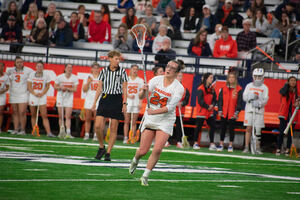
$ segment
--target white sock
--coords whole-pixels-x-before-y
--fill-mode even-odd
[[[71,134],[71,130],[69,129],[67,129],[67,133],[68,135]]]
[[[88,134],[86,131],[85,136],[89,136],[89,132]]]
[[[138,160],[134,157],[132,161],[137,164],[138,164],[139,160]]]
[[[146,168],[143,174],[143,177],[148,177],[151,171],[152,170],[150,170]]]

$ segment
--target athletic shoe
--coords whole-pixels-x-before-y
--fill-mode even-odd
[[[289,156],[290,155],[290,151],[291,150],[287,149],[285,151],[285,156]]]
[[[48,136],[46,137],[56,137],[54,134],[50,133],[46,135]]]
[[[67,134],[64,139],[73,139],[74,138],[71,134]]]
[[[25,131],[21,131],[16,134],[18,135],[26,135]]]
[[[210,152],[211,151],[213,151],[217,150],[217,148],[215,144],[211,144],[209,147]]]
[[[281,152],[281,150],[279,149],[277,149],[275,154],[276,156],[280,156]]]
[[[241,152],[244,153],[249,153],[249,149],[247,148],[246,148]]]
[[[165,148],[170,146],[170,143],[167,141],[165,144],[164,148],[165,146]]]
[[[181,142],[177,142],[176,147],[182,149],[183,147],[182,143]]]
[[[149,186],[148,181],[148,177],[141,176],[143,177],[140,178],[141,184],[143,186]]]
[[[223,146],[221,145],[220,144],[217,148],[218,153],[219,152],[222,152],[223,150]]]
[[[94,134],[93,141],[98,141],[98,139],[96,134]]]
[[[89,138],[89,134],[85,134],[83,140],[88,140]]]
[[[13,135],[14,135],[18,134],[18,131],[16,130],[14,130],[10,133]]]
[[[200,146],[196,143],[193,145],[193,149],[196,150],[200,150]]]
[[[228,152],[232,153],[233,151],[233,147],[231,146],[228,147]]]
[[[95,155],[95,159],[100,160],[101,160],[101,159],[106,152],[105,146],[104,148],[99,148],[96,157]]]
[[[123,144],[127,144],[128,138],[129,137],[124,137],[123,142]]]
[[[257,155],[263,155],[263,152],[259,149],[257,149],[256,152]]]
[[[132,160],[129,168],[129,172],[130,174],[134,174],[136,169],[138,165],[138,163],[136,163]]]
[[[106,153],[105,155],[105,159],[103,160],[107,161],[111,161],[110,154],[111,153]]]

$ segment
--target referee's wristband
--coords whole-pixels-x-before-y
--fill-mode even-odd
[[[123,102],[123,105],[128,105],[128,103],[127,102]]]

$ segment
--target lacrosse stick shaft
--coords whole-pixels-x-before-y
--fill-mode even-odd
[[[252,154],[256,154],[256,143],[255,128],[255,108],[253,108],[252,121],[252,128],[251,143],[252,143],[251,146],[251,152]]]
[[[284,134],[287,134],[292,123],[298,111],[299,107],[297,106],[294,111],[292,117],[291,117],[287,126],[285,130],[284,129]]]
[[[182,133],[183,137],[185,136],[183,124],[182,115],[181,110],[181,106],[179,106],[178,105],[179,115],[181,126]]]
[[[142,63],[144,72],[144,83],[147,84],[146,71],[146,67],[144,61],[143,48],[140,48],[141,52],[142,59]],[[146,91],[147,105],[147,107],[150,108],[149,93],[148,88]]]
[[[40,101],[40,97],[38,100],[37,110],[36,117],[36,123],[35,123],[37,126],[38,122],[39,112],[39,108],[40,104],[39,106]]]

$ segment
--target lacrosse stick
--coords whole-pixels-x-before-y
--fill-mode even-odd
[[[250,140],[251,144],[251,152],[252,154],[256,154],[257,150],[256,152],[256,141],[257,139],[255,133],[255,122],[254,124],[255,118],[255,108],[253,108],[252,121],[252,129],[251,142]]]
[[[294,144],[294,140],[293,135],[292,124],[290,127],[291,133],[292,145],[291,146],[290,153],[290,157],[293,158],[298,158],[298,155],[297,150]]]
[[[136,133],[135,141],[138,142],[140,137],[141,129],[143,123],[145,118],[145,115],[143,115],[143,116],[138,129]]]
[[[130,124],[129,139],[128,138],[127,144],[129,144],[131,142],[133,145],[135,143],[135,139],[133,135],[133,128],[132,130],[133,122],[133,113],[131,113],[130,121],[131,119]]]
[[[64,107],[63,105],[64,101],[63,103],[64,98],[64,94],[62,92],[61,99],[61,110],[62,108],[61,112],[62,110],[61,115],[62,115],[61,118],[61,122],[60,131],[58,137],[61,138],[65,138],[66,134],[64,123]]]
[[[287,126],[285,130],[284,129],[284,134],[287,134],[291,125],[292,125],[292,123],[298,111],[299,107],[297,106],[294,111],[292,117],[291,117]]]
[[[109,124],[105,138],[105,141],[108,143],[110,135],[111,119],[110,117],[109,122]]]
[[[135,38],[138,46],[141,52],[142,62],[144,74],[144,83],[147,84],[146,73],[146,67],[144,61],[143,49],[145,44],[145,40],[147,29],[144,24],[135,24],[137,25],[133,26],[131,30],[134,35]],[[149,95],[148,97],[149,93],[147,89],[146,93],[147,103],[148,108],[150,108]]]
[[[183,124],[181,109],[181,106],[178,106],[179,114],[180,121],[181,125],[182,135],[182,143],[184,148],[189,148],[190,146],[189,141],[188,143],[187,136],[185,134]]]
[[[35,126],[34,126],[32,131],[32,135],[35,136],[39,137],[40,136],[39,131],[38,122],[39,112],[39,108],[40,104],[39,106],[40,98],[39,96],[38,101],[38,102],[36,114],[36,119]]]

